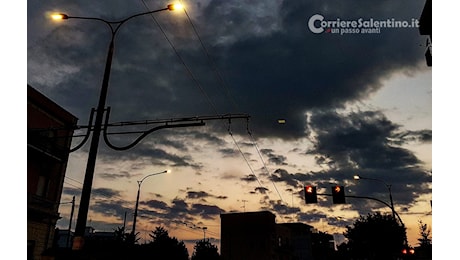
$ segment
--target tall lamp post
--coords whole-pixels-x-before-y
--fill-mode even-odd
[[[387,188],[389,192],[390,202],[393,218],[395,218],[396,217],[393,201],[391,189],[391,184],[389,184],[384,181],[380,179],[371,178],[363,177],[359,175],[354,175],[354,179],[357,180],[363,179],[364,180],[371,180],[380,182],[384,184]]]
[[[165,173],[169,173],[172,171],[170,170],[166,170],[161,172],[150,174],[141,179],[142,180],[137,181],[138,185],[138,188],[136,201],[134,215],[132,231],[132,235],[135,242],[135,233],[137,216],[140,193],[141,185],[144,180],[149,177]]]
[[[100,18],[88,17],[70,16],[66,14],[56,14],[51,17],[56,20],[77,19],[100,21],[108,25],[111,32],[111,38],[109,46],[99,99],[96,112],[96,116],[87,163],[85,175],[79,207],[78,217],[76,225],[74,241],[72,249],[79,250],[83,248],[84,242],[84,235],[86,227],[87,217],[92,186],[99,141],[101,132],[109,81],[113,54],[114,50],[114,42],[116,34],[124,23],[133,18],[145,15],[168,10],[172,11],[181,8],[181,6],[170,4],[165,8],[136,14],[119,21],[108,21]]]

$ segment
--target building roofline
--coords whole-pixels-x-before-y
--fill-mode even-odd
[[[59,117],[60,119],[69,124],[74,125],[78,122],[78,118],[72,114],[52,100],[41,93],[30,85],[28,83],[27,88],[27,96],[28,102],[31,101],[32,103],[39,104],[43,107],[51,111],[53,111],[57,114],[55,116]]]

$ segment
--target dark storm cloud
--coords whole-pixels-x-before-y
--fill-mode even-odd
[[[141,202],[142,205],[145,205],[151,208],[157,209],[161,209],[163,210],[168,208],[168,206],[165,202],[157,200],[147,200],[149,201]]]
[[[421,195],[431,192],[431,185],[432,179],[430,173],[420,168],[406,168],[408,169],[390,170],[378,170],[380,171],[364,170],[359,172],[359,176],[377,179],[383,181],[375,181],[363,179],[355,182],[353,188],[351,186],[353,194],[363,196],[370,195],[373,197],[383,200],[389,204],[390,202],[389,197],[390,189],[393,196],[393,201],[403,207],[408,207],[415,203],[416,199]]]
[[[182,200],[176,199],[172,201],[172,205],[168,205],[168,204],[162,201],[150,201],[147,203],[142,203],[149,207],[149,209],[143,208],[140,210],[142,214],[151,218],[154,216],[157,218],[156,221],[161,221],[165,219],[169,221],[178,223],[182,223],[186,221],[193,221],[200,216],[209,219],[211,219],[220,214],[219,212],[225,212],[217,206],[213,205],[203,204],[191,204],[189,205]],[[164,222],[169,225],[170,223]]]
[[[174,140],[169,138],[162,138],[160,139],[156,138],[154,139],[156,144],[160,144],[164,146],[171,147],[172,147],[179,150],[188,151],[189,147],[187,147],[184,143],[184,142],[178,140]]]
[[[258,192],[258,193],[262,194],[266,194],[269,190],[268,188],[264,187],[258,187],[254,188],[254,191],[250,193],[254,193],[254,194]]]
[[[111,180],[116,180],[120,178],[129,178],[131,175],[127,172],[122,172],[118,173],[99,173],[98,176],[104,179]]]
[[[298,211],[297,216],[299,220],[300,221],[308,223],[319,221],[322,219],[326,219],[327,217],[327,215],[317,210],[313,210],[309,212],[299,212]]]
[[[390,121],[381,113],[377,111],[354,112],[344,116],[332,111],[315,113],[311,118],[309,126],[311,130],[318,135],[314,141],[315,143],[314,152],[325,156],[333,161],[336,168],[350,167],[353,163],[361,168],[380,169],[397,169],[405,167],[418,165],[420,162],[413,153],[403,148],[391,145],[389,140],[397,138],[399,127]]]
[[[194,217],[189,214],[189,205],[185,200],[176,198],[177,199],[173,199],[165,216],[168,219],[178,219],[183,221],[187,219],[194,219],[192,218]]]
[[[277,165],[287,165],[287,163],[285,162],[287,159],[287,157],[283,155],[278,155],[274,153],[273,149],[261,149],[260,152],[269,158],[269,162],[274,164]]]
[[[227,199],[227,196],[219,195],[219,196],[211,194],[207,193],[209,192],[201,191],[187,191],[187,195],[186,198],[189,199],[200,199],[204,201],[205,201],[206,198],[214,198],[224,200],[222,199]]]
[[[187,194],[187,198],[190,199],[202,199],[212,196],[206,192],[202,191],[197,192],[193,191],[188,191]]]
[[[285,204],[280,201],[274,201],[272,200],[268,203],[270,203],[270,206],[266,209],[271,209],[275,210],[278,214],[286,215],[293,214],[297,213],[301,211],[299,207],[292,207]]]
[[[275,182],[284,182],[290,186],[294,187],[298,187],[299,183],[299,181],[295,179],[295,177],[291,174],[289,174],[286,170],[280,169],[276,169],[273,174],[270,175],[269,179]]]
[[[94,197],[107,198],[120,197],[121,194],[120,191],[108,188],[93,188],[92,190],[92,194],[94,194]]]
[[[253,174],[249,174],[251,175],[247,175],[239,179],[246,182],[252,182],[257,181],[257,177]]]
[[[257,127],[256,133],[266,135],[299,136],[303,134],[305,120],[304,113],[307,109],[331,106],[342,106],[345,102],[363,98],[381,87],[380,80],[396,70],[415,69],[422,57],[418,46],[420,39],[417,30],[388,30],[378,35],[350,35],[340,36],[328,34],[316,35],[308,31],[306,20],[315,13],[321,13],[327,17],[349,19],[360,17],[386,18],[396,16],[402,19],[418,17],[420,10],[416,5],[407,4],[404,9],[401,2],[379,2],[372,6],[364,1],[360,1],[345,5],[341,1],[303,2],[283,1],[281,8],[282,29],[263,36],[247,36],[237,40],[229,46],[217,47],[215,53],[226,52],[225,66],[236,90],[244,94],[241,102],[248,105]],[[278,118],[285,118],[287,123],[281,127],[274,122]],[[229,10],[235,12],[235,17],[240,15],[239,10]],[[406,14],[400,13],[402,9],[408,10]],[[397,44],[393,43],[395,37],[399,39]],[[203,19],[214,16],[203,15]],[[223,9],[212,9],[218,12]]]
[[[225,157],[236,157],[240,155],[241,154],[236,151],[236,150],[229,148],[225,148],[227,149],[219,149],[219,152]]]
[[[123,219],[125,213],[127,212],[131,212],[132,210],[133,209],[129,208],[123,206],[123,201],[119,201],[111,200],[102,201],[98,200],[100,201],[95,201],[91,208],[95,212],[97,212],[110,217],[116,217],[120,219]]]
[[[407,132],[400,131],[400,127],[389,120],[381,113],[377,111],[353,112],[346,114],[341,114],[334,111],[325,111],[311,115],[309,122],[309,131],[314,134],[312,140],[314,147],[307,153],[317,155],[317,163],[321,166],[326,160],[328,166],[326,170],[291,174],[283,169],[278,169],[271,175],[271,179],[276,182],[283,182],[293,187],[298,187],[299,184],[313,184],[329,193],[331,185],[340,184],[346,186],[346,195],[374,197],[389,203],[389,186],[396,203],[401,206],[410,206],[421,195],[431,192],[431,174],[423,168],[414,153],[396,144],[406,144],[414,138],[408,138]],[[383,204],[375,201],[352,199],[353,203],[353,208],[361,212],[366,212],[370,208],[387,207]],[[410,132],[410,136],[431,136],[431,131]],[[358,174],[364,178],[358,181],[353,180],[353,176]],[[365,180],[366,176],[379,181]],[[325,205],[329,203],[329,198],[324,202],[319,202]]]
[[[63,189],[63,194],[71,196],[80,196],[81,192],[81,189],[79,188],[74,188],[66,186]]]
[[[102,221],[92,220],[90,223],[91,227],[94,227],[96,232],[107,232],[114,231],[122,227],[123,227],[123,220],[121,220],[113,222],[109,220],[107,221]]]
[[[111,121],[177,117],[219,113],[245,112],[251,114],[251,128],[257,136],[278,136],[284,138],[297,138],[303,136],[306,122],[304,113],[312,108],[341,107],[347,102],[365,98],[381,87],[381,80],[399,70],[416,70],[423,57],[424,48],[418,48],[421,39],[417,29],[385,29],[380,34],[368,35],[348,35],[314,34],[308,30],[307,21],[313,15],[319,13],[330,19],[355,19],[359,17],[381,19],[395,18],[408,20],[419,17],[423,3],[387,1],[370,4],[365,1],[356,1],[345,5],[342,1],[328,1],[304,2],[283,1],[280,5],[275,1],[266,2],[269,8],[259,4],[257,11],[249,11],[246,5],[240,2],[211,1],[207,6],[192,11],[190,15],[216,65],[223,74],[229,88],[222,88],[193,34],[189,23],[185,16],[172,16],[167,12],[155,15],[175,46],[181,58],[191,70],[193,77],[188,73],[151,18],[129,22],[121,29],[117,38],[107,105],[112,106]],[[28,31],[39,25],[43,35],[34,32],[34,38],[28,40],[28,83],[46,93],[85,122],[91,107],[95,106],[100,85],[108,40],[108,33],[104,25],[86,21],[71,20],[58,24],[36,18]],[[123,6],[109,5],[110,8],[90,10],[69,9],[76,15],[84,14],[105,17],[124,17],[136,12],[145,11],[141,5],[134,5],[127,9]],[[39,4],[30,4],[27,10],[32,13],[41,11]],[[285,118],[287,123],[281,126],[275,121],[279,118]],[[225,92],[230,92],[237,105],[227,96]]]
[[[213,205],[199,204],[192,204],[190,211],[190,214],[197,215],[198,215],[205,219],[213,219],[219,216],[220,216],[221,213],[225,213],[226,211],[217,206]]]
[[[201,167],[200,163],[195,163],[190,155],[184,155],[174,154],[166,151],[165,149],[155,148],[155,145],[148,142],[144,143],[140,143],[135,147],[129,150],[123,151],[114,151],[106,147],[100,149],[99,157],[104,160],[110,161],[123,159],[124,160],[133,160],[141,158],[145,159],[149,159],[151,164],[167,166],[182,167],[190,166],[196,169],[200,169]]]
[[[217,146],[222,146],[226,144],[226,142],[221,138],[216,135],[211,133],[212,132],[194,132],[192,136],[195,139],[201,140],[205,140],[208,143]]]
[[[419,131],[416,133],[418,138],[421,142],[424,142],[431,143],[432,139],[432,131],[430,130],[421,130],[423,131]]]
[[[177,198],[173,200],[172,203],[173,204],[172,209],[180,211],[184,211],[188,208],[188,204],[184,201],[186,200],[178,199]]]
[[[191,222],[200,217],[207,219],[213,219],[221,213],[226,211],[215,205],[199,203],[189,204],[184,200],[175,198],[170,203],[159,200],[140,201],[139,214],[152,221],[158,221],[163,222],[166,218],[168,221],[163,224],[170,226],[170,222],[183,223],[187,221]],[[117,202],[119,205],[113,209],[110,209],[110,205],[115,202],[111,201],[106,201],[104,202],[98,202],[98,205],[95,210],[106,215],[111,216],[122,210],[121,202]],[[131,209],[124,209],[131,213]]]
[[[397,144],[400,144],[412,142],[427,143],[431,143],[432,139],[432,131],[430,130],[421,130],[419,131],[409,131],[403,132],[397,136],[399,139]]]
[[[356,219],[347,219],[340,216],[334,216],[332,217],[330,216],[326,218],[327,223],[330,225],[344,227],[351,225],[352,225],[355,220]],[[367,216],[367,213],[366,214]]]

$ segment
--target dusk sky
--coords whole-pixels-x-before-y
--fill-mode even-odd
[[[218,245],[220,237],[220,213],[268,210],[276,214],[276,223],[301,222],[333,235],[338,243],[343,242],[343,230],[360,216],[377,211],[392,213],[388,207],[372,200],[348,198],[346,205],[334,205],[330,197],[318,196],[319,204],[304,204],[303,188],[307,184],[315,185],[320,193],[330,193],[334,184],[344,185],[347,195],[374,197],[389,203],[389,191],[383,182],[368,180],[353,181],[353,175],[381,180],[390,185],[396,211],[406,225],[409,243],[416,247],[419,237],[418,220],[432,226],[432,86],[432,68],[426,65],[424,54],[428,37],[420,35],[417,27],[398,27],[398,21],[411,25],[420,17],[425,1],[284,1],[280,0],[250,1],[181,1],[186,10],[165,11],[137,17],[123,24],[117,34],[106,106],[111,106],[109,122],[113,123],[234,114],[248,114],[250,119],[207,120],[203,126],[156,130],[131,149],[120,151],[109,148],[101,137],[87,223],[98,231],[111,231],[123,225],[126,213],[126,228],[131,231],[138,181],[149,174],[171,169],[172,173],[149,177],[142,184],[136,230],[144,242],[155,227],[162,225],[174,236],[192,244],[203,237],[203,227],[207,228],[205,236]],[[110,21],[118,21],[135,14],[164,8],[172,2],[143,0],[135,1],[63,1],[49,0],[27,2],[27,83],[77,117],[79,126],[87,126],[91,109],[97,106],[110,36],[108,26],[101,21],[74,19],[54,21],[49,18],[52,13],[65,13],[70,16],[101,18]],[[58,227],[68,228],[72,196],[76,197],[76,212],[79,204],[89,147],[88,143],[70,155],[63,189]],[[125,146],[133,142],[139,134],[121,135],[108,135],[109,142],[116,146]],[[153,125],[140,125],[109,128],[111,132],[149,130]],[[389,24],[373,30],[364,26],[371,20]],[[348,26],[332,27],[337,20],[349,22]],[[83,138],[74,138],[72,148],[79,144]],[[352,22],[365,24],[360,28],[352,28]]]

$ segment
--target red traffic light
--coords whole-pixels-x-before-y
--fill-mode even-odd
[[[307,204],[316,203],[317,203],[317,196],[316,187],[309,185],[304,187],[306,188],[304,189],[305,193],[305,201]]]
[[[402,249],[402,254],[405,255],[411,255],[415,254],[415,250],[412,248],[406,248]]]
[[[337,185],[332,187],[332,191],[333,203],[336,204],[345,204],[345,198],[344,187],[342,186]]]

